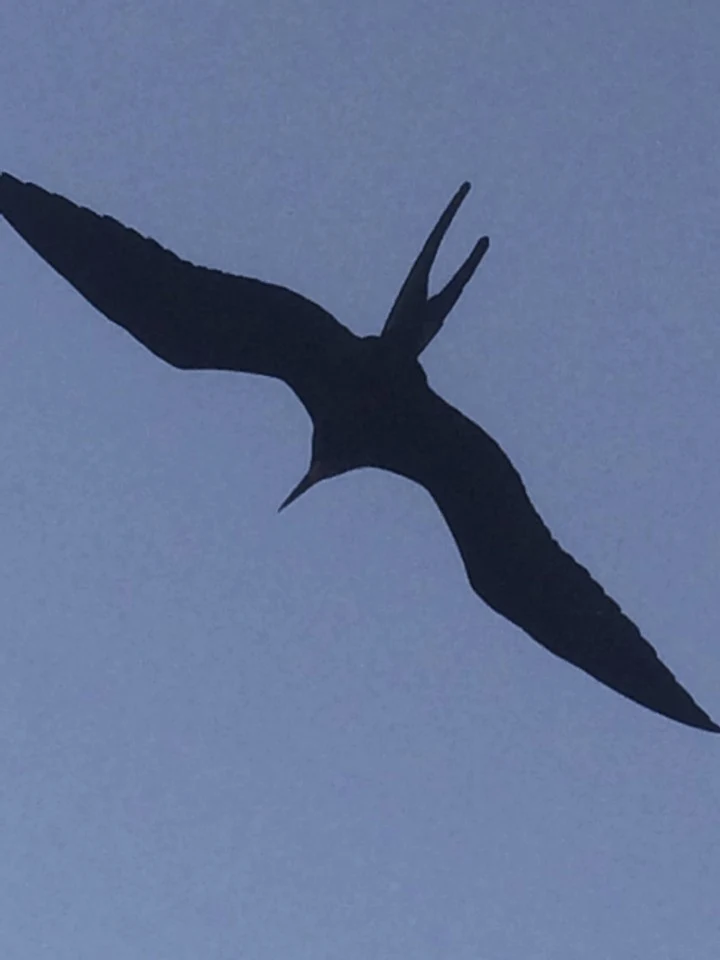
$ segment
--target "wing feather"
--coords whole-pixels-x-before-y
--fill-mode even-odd
[[[720,733],[720,729],[696,703],[659,658],[656,651],[617,604],[578,562],[556,542],[531,502],[520,476],[497,443],[475,424],[437,396],[433,409],[429,433],[434,442],[433,452],[412,476],[427,488],[440,509],[459,548],[472,587],[485,602],[551,652],[573,664],[611,688],[642,705],[685,724]]]
[[[89,302],[166,362],[183,369],[221,369],[268,375],[286,381],[309,407],[314,394],[322,385],[336,359],[358,339],[321,306],[283,287],[192,264],[108,216],[102,216],[33,184],[23,182],[5,173],[0,178],[0,211],[19,234]]]

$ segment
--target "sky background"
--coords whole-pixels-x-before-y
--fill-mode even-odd
[[[308,466],[310,423],[285,385],[253,376],[172,370],[98,315],[3,223],[0,227],[0,597],[0,955],[8,960],[410,960],[716,960],[720,942],[720,739],[644,711],[555,658],[486,608],[470,590],[450,534],[426,492],[397,477],[368,469],[322,484],[279,517],[275,509]],[[532,497],[557,536],[621,603],[703,707],[720,720],[719,510],[720,8],[716,2],[529,3],[290,0],[9,1],[0,8],[0,167],[132,225],[191,260],[287,285],[316,300],[359,334],[378,332],[409,266],[444,205],[465,178],[474,185],[440,254],[434,289],[456,268],[481,233],[492,236],[489,255],[424,360],[432,387],[495,435],[523,474]]]

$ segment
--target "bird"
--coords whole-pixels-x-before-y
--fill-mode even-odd
[[[533,505],[521,477],[499,444],[485,430],[439,396],[429,385],[419,357],[438,332],[489,249],[489,238],[481,237],[458,270],[438,293],[429,296],[429,276],[441,243],[470,188],[468,181],[461,185],[434,226],[403,283],[379,335],[358,336],[315,302],[279,285],[195,265],[111,217],[100,215],[46,189],[3,172],[0,176],[0,213],[19,235],[105,317],[119,325],[162,360],[181,370],[225,370],[275,377],[288,385],[305,407],[313,426],[309,469],[280,506],[281,511],[321,481],[367,466],[393,472],[422,486],[436,503],[459,549],[470,586],[488,606],[552,653],[638,704],[687,726],[718,733],[720,728],[683,687],[630,619],[581,564],[560,546]]]

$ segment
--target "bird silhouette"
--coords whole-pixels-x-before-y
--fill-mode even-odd
[[[432,391],[417,357],[436,334],[487,251],[489,238],[481,238],[461,267],[437,295],[428,296],[429,273],[440,244],[471,185],[464,182],[438,220],[407,277],[379,336],[358,337],[320,306],[283,287],[191,264],[108,216],[100,215],[6,173],[0,175],[0,210],[10,225],[91,304],[169,364],[181,369],[222,369],[275,377],[290,385],[314,423],[310,470],[281,505],[281,510],[319,481],[361,467],[375,467],[393,472],[423,485],[437,504],[458,546],[472,589],[493,609],[552,652],[635,702],[686,725],[720,733],[720,729],[678,682],[633,623],[584,568],[557,544],[530,500],[520,476],[499,445],[485,431]]]

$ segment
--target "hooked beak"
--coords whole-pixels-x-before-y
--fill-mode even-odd
[[[278,509],[278,513],[283,510],[319,481],[325,478],[327,474],[323,469],[320,463],[312,462],[307,473],[285,499]]]

